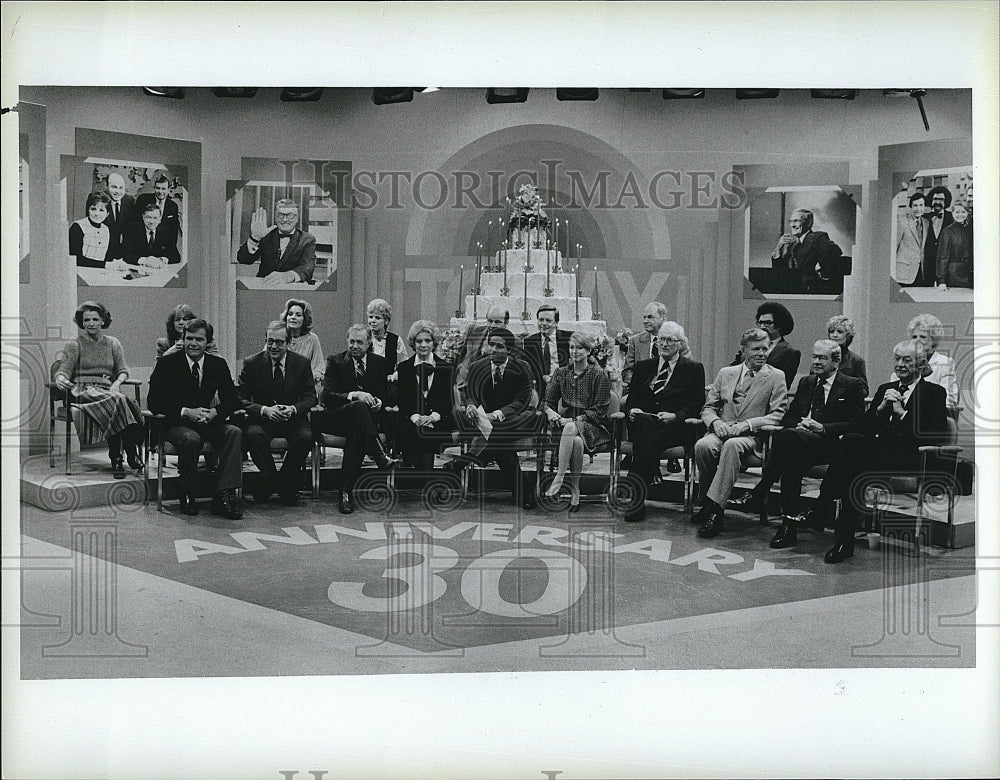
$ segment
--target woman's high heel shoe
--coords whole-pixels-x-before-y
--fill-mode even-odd
[[[581,505],[578,500],[576,504],[571,503],[568,510],[569,513],[576,513],[580,511]]]
[[[545,496],[551,498],[557,496],[563,487],[563,481],[558,479],[553,481],[553,482],[545,492]]]

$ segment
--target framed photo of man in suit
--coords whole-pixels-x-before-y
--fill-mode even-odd
[[[799,186],[782,185],[763,188],[749,188],[745,215],[744,276],[747,283],[744,298],[769,297],[820,297],[833,299],[843,294],[845,277],[851,274],[858,217],[858,194],[840,185],[817,185]]]
[[[111,157],[73,157],[63,156],[61,183],[65,193],[68,262],[76,266],[78,286],[149,287],[187,287],[188,236],[187,225],[189,195],[186,183],[189,174],[186,166],[162,162],[127,160]],[[142,213],[150,205],[148,216],[144,219]]]
[[[227,208],[232,259],[237,290],[337,290],[338,259],[350,252],[350,231],[349,210],[343,207],[350,202],[350,164],[336,161],[302,161],[256,158],[244,158],[242,168],[244,179],[227,182]]]
[[[900,172],[893,176],[894,194],[891,206],[890,275],[894,284],[893,299],[923,302],[972,302],[974,283],[973,248],[973,175],[971,166],[924,169],[914,173]]]

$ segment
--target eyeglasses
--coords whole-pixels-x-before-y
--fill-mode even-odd
[[[657,339],[658,343],[669,345],[680,343],[680,340],[672,337],[667,337],[659,336]]]
[[[769,326],[774,325],[774,319],[758,319],[757,322],[758,325]]]
[[[278,346],[276,347],[284,346],[287,340],[281,339],[275,339],[267,338],[265,341],[265,345],[269,347],[272,346]]]
[[[278,221],[292,221],[298,218],[297,213],[279,213],[275,216]]]

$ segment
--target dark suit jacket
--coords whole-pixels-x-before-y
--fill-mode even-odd
[[[451,426],[453,421],[453,366],[440,358],[434,356],[435,366],[428,393],[425,399],[420,389],[418,376],[415,367],[415,356],[411,356],[395,366],[399,376],[396,383],[397,393],[397,400],[401,418],[407,421],[413,414],[428,415],[436,411],[446,426]]]
[[[926,214],[922,217],[925,221],[924,236],[925,234],[923,262],[921,268],[922,286],[933,286],[937,279],[937,260],[940,240],[945,231],[946,227],[953,223],[954,219],[950,211],[943,212],[943,219],[940,234],[934,235],[933,227],[932,214]]]
[[[339,408],[350,402],[347,396],[351,392],[362,390],[367,392],[379,399],[385,404],[388,394],[388,375],[391,371],[388,361],[381,357],[370,353],[365,354],[365,379],[363,387],[359,387],[356,379],[355,364],[349,353],[345,351],[328,357],[324,377],[322,400],[323,406],[329,409]]]
[[[911,394],[905,407],[907,413],[902,420],[893,420],[889,408],[880,413],[878,409],[888,388],[899,389],[899,382],[889,382],[879,387],[868,409],[863,424],[863,432],[897,443],[902,463],[916,461],[918,446],[944,444],[947,437],[946,392],[943,387],[920,379]]]
[[[544,360],[542,349],[541,333],[536,333],[524,338],[523,347],[526,359],[533,372],[537,386],[541,389],[543,385],[542,377],[544,376]],[[558,359],[558,364],[550,367],[550,375],[559,367],[568,365],[569,361],[569,352],[568,352],[570,333],[557,329],[555,336]]]
[[[133,222],[126,226],[121,254],[126,262],[135,264],[139,258],[147,256],[166,257],[169,263],[179,263],[181,259],[176,242],[176,235],[171,233],[169,229],[165,229],[161,223],[156,229],[152,246],[147,243],[145,224]]]
[[[121,201],[119,215],[117,221],[114,217],[112,207],[108,208],[108,215],[105,222],[110,231],[110,245],[106,259],[111,260],[123,257],[124,247],[124,234],[128,225],[135,220],[135,199],[130,195],[124,194]]]
[[[822,231],[809,231],[793,249],[795,266],[802,271],[803,286],[806,292],[828,292],[830,284],[836,287],[839,283],[842,290],[842,272],[840,260],[843,253],[840,247],[832,241],[827,233]]]
[[[861,380],[838,371],[834,376],[834,380],[821,413],[815,418],[824,425],[824,436],[835,438],[858,429],[865,415],[865,394],[867,389]],[[781,422],[783,427],[794,427],[810,413],[813,394],[817,384],[817,377],[811,373],[800,381],[798,389]]]
[[[395,370],[398,351],[399,335],[386,330],[385,337],[385,358],[391,365],[390,373]],[[369,347],[369,354],[374,354],[372,347]]]
[[[180,412],[183,407],[194,408],[211,408],[217,394],[219,402],[215,407],[219,415],[212,424],[223,422],[230,414],[241,407],[227,363],[222,357],[206,354],[202,359],[202,376],[200,386],[195,384],[190,372],[186,355],[182,350],[165,356],[157,361],[149,381],[147,404],[150,411],[164,415],[167,429],[181,423]]]
[[[793,348],[781,337],[775,344],[768,357],[766,363],[785,373],[786,389],[790,388],[798,370],[801,359],[801,354],[799,350]],[[738,353],[730,366],[736,366],[743,362],[742,354]]]
[[[863,358],[849,350],[847,347],[842,347],[841,354],[842,355],[839,369],[839,373],[860,379],[863,383],[865,396],[867,396],[868,390],[868,383],[866,371],[866,364]]]
[[[493,424],[496,430],[529,430],[534,427],[535,414],[531,404],[532,385],[531,370],[526,363],[510,356],[500,384],[494,388],[492,378],[492,360],[488,357],[474,362],[470,368],[466,393],[467,403],[476,406],[482,405],[483,409],[488,413],[498,410],[502,411],[504,418],[502,422]]]
[[[653,413],[664,411],[676,414],[680,420],[698,417],[705,400],[705,372],[702,364],[682,356],[678,360],[665,387],[661,392],[654,394],[650,386],[659,367],[659,358],[648,359],[637,362],[633,375],[628,397],[622,408],[626,411],[636,408]]]
[[[173,199],[168,196],[165,201],[160,226],[166,230],[172,232],[175,241],[181,230],[178,205]],[[156,202],[155,193],[145,193],[138,196],[135,200],[135,215],[134,220],[142,225],[142,211],[147,204],[152,202]]]
[[[256,277],[264,277],[275,271],[283,272],[295,271],[303,282],[312,279],[315,267],[316,239],[309,233],[297,228],[292,235],[284,253],[279,255],[280,244],[279,231],[275,227],[262,239],[255,253],[250,253],[246,241],[237,252],[237,261],[242,264],[251,264],[260,261]]]
[[[283,381],[280,388],[274,387],[272,362],[268,354],[263,351],[246,358],[239,379],[237,393],[251,420],[257,422],[261,420],[261,410],[263,406],[284,405],[294,405],[297,415],[304,416],[317,404],[317,399],[310,361],[301,355],[287,350],[285,357]]]

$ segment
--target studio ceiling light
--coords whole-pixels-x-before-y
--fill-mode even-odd
[[[174,98],[179,99],[184,97],[184,88],[174,87],[142,87],[142,91],[148,96],[159,97]]]
[[[412,102],[415,88],[410,87],[406,88],[396,87],[392,88],[373,88],[372,93],[373,102],[377,105],[383,105],[399,103]]]
[[[286,102],[295,102],[318,101],[324,92],[323,88],[312,88],[295,87],[291,88],[284,88],[280,95],[280,100]]]
[[[256,94],[259,88],[241,87],[217,87],[212,90],[217,97],[232,98],[253,98]]]
[[[669,89],[663,88],[662,93],[663,99],[693,99],[704,98],[706,90],[704,88],[690,89]]]
[[[598,99],[599,95],[599,90],[595,88],[557,88],[556,95],[558,100],[563,101],[594,101]]]
[[[810,89],[811,97],[821,99],[837,99],[852,100],[857,96],[858,90],[854,89]]]
[[[746,99],[767,99],[776,98],[779,93],[779,89],[736,89],[736,98],[741,100]]]
[[[521,103],[526,102],[529,90],[528,88],[487,88],[486,99],[489,104],[512,103]]]

